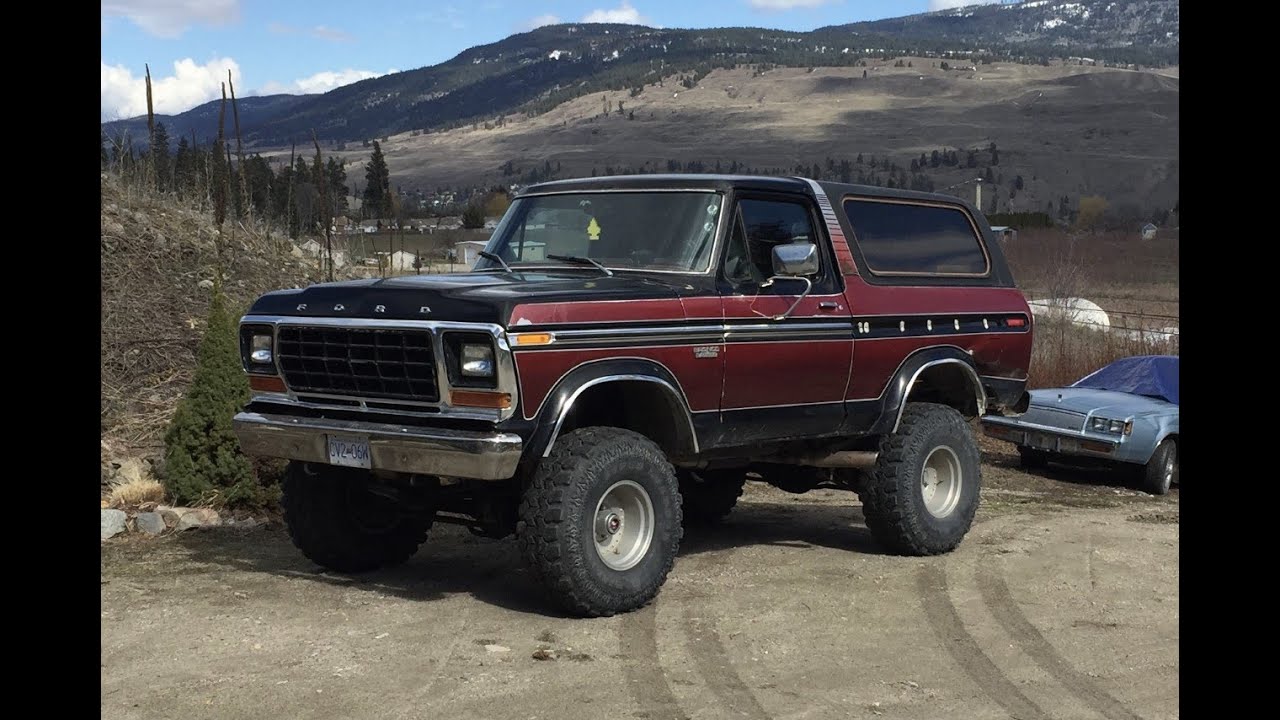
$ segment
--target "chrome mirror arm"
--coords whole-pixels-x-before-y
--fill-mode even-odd
[[[812,288],[812,282],[808,277],[802,276],[773,276],[760,285],[762,289],[773,285],[775,281],[779,279],[798,280],[805,282],[806,286],[804,290],[796,300],[784,313],[772,317],[771,319],[775,321],[779,321],[787,318],[805,298],[810,292]]]

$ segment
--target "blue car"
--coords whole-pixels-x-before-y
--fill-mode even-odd
[[[1067,387],[1032,390],[1029,409],[1018,417],[984,416],[981,421],[985,435],[1016,444],[1024,469],[1040,468],[1055,460],[1070,462],[1087,459],[1134,469],[1142,489],[1159,496],[1168,492],[1172,483],[1178,482],[1179,402],[1178,388],[1179,364],[1178,356],[1137,356],[1120,359],[1084,377]]]

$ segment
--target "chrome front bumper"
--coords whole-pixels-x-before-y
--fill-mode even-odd
[[[984,416],[980,421],[985,435],[1042,451],[1107,458],[1113,457],[1120,445],[1120,440],[1064,429],[1022,422],[1015,418]]]
[[[234,416],[233,426],[243,452],[249,455],[280,458],[328,464],[328,433],[368,437],[371,469],[455,478],[487,480],[504,480],[513,477],[522,452],[523,442],[519,435],[508,433],[467,431],[391,424],[384,424],[245,412]]]

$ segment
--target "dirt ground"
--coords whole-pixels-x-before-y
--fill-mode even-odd
[[[514,541],[480,539],[455,526],[438,526],[427,545],[406,566],[355,580],[322,571],[295,552],[281,528],[196,530],[160,540],[132,537],[103,543],[101,576],[102,712],[103,718],[513,718],[528,719],[897,718],[1142,719],[1176,718],[1179,704],[1178,489],[1160,499],[1129,490],[1121,477],[1064,468],[1030,476],[1016,469],[1013,457],[988,443],[983,473],[983,501],[975,526],[960,548],[947,556],[924,559],[883,555],[866,530],[855,495],[826,489],[799,496],[753,484],[723,527],[687,534],[679,560],[657,600],[642,611],[608,619],[571,619],[551,609],[520,564]]]

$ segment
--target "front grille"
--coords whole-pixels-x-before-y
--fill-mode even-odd
[[[1050,427],[1078,431],[1082,431],[1084,427],[1085,415],[1077,412],[1055,408],[1032,405],[1022,417],[1024,421]]]
[[[288,387],[296,393],[320,393],[414,401],[435,402],[439,400],[431,332],[418,330],[324,327],[299,327],[284,325],[278,329],[277,356]]]

